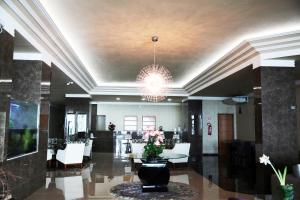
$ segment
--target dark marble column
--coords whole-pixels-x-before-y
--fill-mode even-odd
[[[5,130],[8,113],[7,111],[9,98],[11,92],[12,84],[10,81],[12,80],[12,76],[11,71],[12,67],[14,39],[13,38],[9,33],[4,30],[3,31],[0,35],[0,89],[0,162],[2,162],[4,158],[4,148]]]
[[[40,151],[43,152],[43,159],[46,163],[47,148],[48,144],[49,132],[50,109],[50,96],[51,76],[51,69],[47,64],[43,63],[42,64],[42,75],[41,94],[40,115],[40,127],[39,125],[40,130],[39,139],[39,143],[41,146]]]
[[[7,32],[4,29],[3,31],[0,35],[0,64],[12,64],[13,56],[14,39],[12,35],[11,35]],[[1,69],[1,74],[5,73],[5,70]]]
[[[265,67],[261,69],[261,83],[262,91],[261,89],[262,111],[262,152],[270,156],[273,162],[280,166],[291,165],[298,162],[297,141],[296,109],[292,106],[296,106],[295,68],[277,68]]]
[[[295,73],[294,68],[262,67],[256,70],[255,87],[261,86],[261,89],[254,90],[255,102],[255,126],[256,136],[256,160],[257,164],[256,171],[256,184],[257,192],[266,193],[270,193],[270,178],[272,173],[274,173],[270,167],[259,164],[259,157],[263,154],[270,156],[270,159],[277,169],[282,169],[287,165],[290,169],[293,164],[298,163],[298,157],[297,138],[296,111],[295,107],[296,103]]]
[[[12,85],[11,98],[16,100],[38,104],[40,105],[40,125],[38,147],[38,152],[9,160],[4,160],[4,169],[18,178],[9,178],[9,184],[14,198],[19,199],[23,199],[45,184],[46,168],[47,131],[47,121],[46,116],[48,112],[47,105],[47,96],[46,92],[41,103],[41,86],[44,62],[40,61],[14,61],[12,67]],[[6,137],[5,141],[6,146],[8,144],[7,137]],[[8,127],[7,125],[6,135],[8,137]],[[7,151],[7,146],[5,148]]]
[[[91,131],[94,132],[96,131],[96,127],[97,113],[97,104],[92,104],[91,107]]]
[[[185,101],[184,109],[188,109],[184,111],[185,115],[184,116],[184,121],[187,123],[187,127],[184,127],[182,135],[182,140],[183,142],[187,142],[191,144],[189,155],[190,153],[189,163],[198,169],[198,165],[201,164],[202,158],[202,130],[200,126],[200,124],[202,116],[202,101],[200,100],[190,100],[186,102]]]

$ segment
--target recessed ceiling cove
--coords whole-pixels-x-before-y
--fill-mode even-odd
[[[229,48],[246,37],[276,29],[284,31],[291,27],[300,25],[300,0],[249,0],[245,1],[229,0],[142,0],[44,0],[40,1],[52,19],[76,53],[98,85],[121,84],[119,85],[134,84],[141,67],[152,64],[153,60],[153,52],[151,36],[156,35],[161,39],[156,49],[157,63],[166,66],[170,71],[174,79],[173,84],[181,87],[197,75]]]

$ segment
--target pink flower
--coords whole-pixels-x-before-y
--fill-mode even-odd
[[[160,132],[158,131],[154,131],[154,134],[158,136],[160,136]]]
[[[145,132],[144,134],[144,138],[149,138],[149,132]]]
[[[161,143],[157,140],[155,143],[156,146],[159,146],[160,144]]]
[[[162,136],[158,136],[157,139],[157,140],[162,143],[163,141],[163,140]]]
[[[150,131],[149,135],[150,133],[150,136],[155,136],[157,134],[153,131]]]

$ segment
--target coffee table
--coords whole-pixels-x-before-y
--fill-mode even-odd
[[[178,159],[187,157],[187,155],[181,154],[170,153],[168,154],[162,154],[158,157],[152,159],[148,159],[143,157],[136,156],[133,158],[141,159],[142,161],[142,165],[139,170],[138,173],[138,178],[139,176],[141,183],[142,181],[142,192],[165,192],[169,191],[167,186],[169,182],[170,176],[170,172],[168,167],[167,164],[168,159]]]

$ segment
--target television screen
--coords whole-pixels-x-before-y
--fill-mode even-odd
[[[38,104],[31,103],[15,100],[11,100],[10,104],[9,123],[8,146],[7,159],[11,158],[37,151],[38,119]]]

